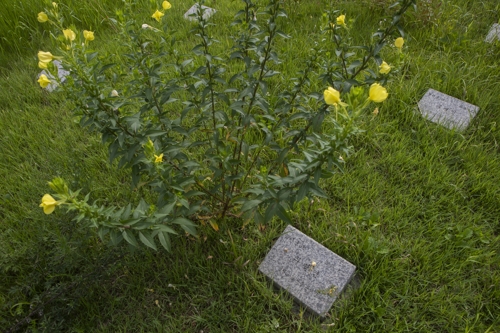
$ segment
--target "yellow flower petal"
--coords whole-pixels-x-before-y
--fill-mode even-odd
[[[404,43],[404,39],[401,37],[400,37],[396,39],[394,44],[397,48],[401,49],[402,48]]]
[[[39,207],[42,207],[45,214],[50,214],[54,211],[55,207],[59,204],[51,195],[47,194],[46,194],[42,197],[42,201]]]
[[[50,214],[55,210],[55,206],[44,206],[43,209],[44,213],[48,215],[49,214]]]
[[[379,67],[379,72],[382,74],[388,74],[391,70],[391,66],[389,66],[384,60],[381,65]]]
[[[163,160],[163,153],[159,155],[159,156],[155,154],[154,156],[155,158],[155,163],[161,163]]]
[[[328,89],[324,91],[324,96],[325,102],[329,105],[335,105],[341,102],[340,96],[340,92],[331,87],[328,87]]]
[[[339,15],[341,16],[337,17],[336,22],[338,25],[342,25],[345,26],[345,15]]]
[[[376,103],[380,103],[386,100],[388,96],[387,90],[384,87],[377,83],[375,83],[370,86],[369,93],[369,99],[374,102]]]
[[[54,205],[58,202],[49,194],[45,194],[42,198],[42,204],[45,204]]]
[[[171,4],[167,1],[163,1],[162,6],[163,9],[166,10],[170,9],[171,8]]]
[[[76,36],[75,32],[70,29],[66,29],[62,31],[64,32],[63,33],[66,39],[72,41],[76,38]]]
[[[39,51],[38,53],[38,57],[39,61],[46,63],[47,63],[51,62],[54,58],[54,56],[49,52]]]
[[[163,13],[157,10],[156,11],[152,16],[152,18],[156,19],[159,23],[161,20],[161,19],[164,15]]]
[[[42,88],[46,88],[51,82],[47,77],[46,75],[42,74],[39,78],[37,82],[39,83]]]
[[[83,35],[86,41],[93,41],[95,37],[94,36],[94,32],[85,30],[83,31]]]
[[[46,13],[42,12],[40,12],[39,14],[38,12],[37,20],[41,23],[47,22],[48,21],[48,17]]]
[[[41,61],[40,60],[38,64],[39,68],[43,69],[47,69],[48,63],[46,63]]]

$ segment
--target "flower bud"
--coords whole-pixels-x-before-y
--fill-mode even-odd
[[[163,9],[166,10],[170,9],[171,8],[171,4],[167,1],[163,1],[162,6]]]
[[[47,183],[51,189],[55,191],[59,194],[63,194],[67,195],[69,191],[68,187],[64,179],[63,179],[59,177],[52,179],[52,182]]]
[[[325,102],[329,105],[335,105],[341,102],[340,96],[340,92],[331,87],[328,87],[328,89],[324,91],[324,96]]]
[[[93,41],[95,37],[94,36],[94,32],[86,30],[84,30],[83,33],[83,35],[86,41]]]
[[[41,23],[47,22],[48,21],[48,17],[46,13],[42,12],[40,12],[39,14],[38,12],[37,20]]]
[[[377,83],[375,83],[370,86],[369,93],[369,100],[370,100],[376,103],[380,103],[386,100],[388,96],[388,94],[386,88]]]
[[[382,74],[388,74],[391,70],[391,66],[389,66],[384,60],[381,65],[379,67],[379,72]]]
[[[404,39],[401,37],[400,37],[396,39],[394,44],[397,48],[401,49],[402,48],[404,43]]]
[[[64,37],[68,40],[73,41],[76,37],[76,36],[75,32],[70,29],[66,29],[64,30],[63,31]]]

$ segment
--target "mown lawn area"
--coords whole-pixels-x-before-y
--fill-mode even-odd
[[[292,225],[357,266],[356,288],[335,304],[324,322],[310,317],[294,307],[291,299],[273,288],[257,268],[287,224],[276,218],[266,225],[232,219],[215,230],[209,225],[199,225],[199,237],[180,236],[172,239],[172,253],[144,248],[132,251],[125,245],[114,248],[102,243],[93,230],[73,221],[73,215],[58,211],[46,216],[39,206],[42,196],[50,191],[47,182],[62,176],[74,190],[80,189],[94,200],[115,205],[137,204],[145,189],[130,189],[130,172],[108,162],[108,152],[97,133],[81,128],[72,112],[74,104],[62,91],[46,92],[37,83],[37,52],[51,47],[46,29],[35,17],[44,8],[38,0],[10,2],[0,8],[0,233],[0,331],[13,332],[422,332],[500,332],[500,41],[491,44],[483,41],[492,24],[500,21],[500,5],[497,0],[418,0],[417,12],[411,8],[401,22],[406,34],[402,54],[391,45],[381,53],[395,71],[386,86],[390,97],[383,103],[365,112],[358,125],[364,131],[352,140],[353,154],[345,158],[345,169],[323,184],[328,198],[317,198],[311,203],[300,203],[291,214]],[[369,44],[372,34],[392,15],[388,0],[285,0],[284,7],[289,16],[278,21],[282,30],[293,38],[278,41],[277,48],[283,62],[276,66],[285,82],[296,76],[311,48],[324,37],[319,30],[325,9],[337,9],[344,14],[354,45]],[[112,54],[123,44],[109,20],[120,15],[127,4],[133,7],[133,19],[153,25],[151,15],[161,2],[143,0],[78,2],[61,0],[59,6],[73,13],[72,22],[77,28],[95,30],[94,49]],[[465,131],[450,130],[426,120],[418,112],[417,103],[430,87],[480,107],[480,111]],[[218,10],[212,19],[212,33],[219,41],[220,52],[228,52],[236,29],[230,25],[236,12],[243,8],[243,2],[234,0],[214,0],[204,3]],[[172,7],[163,18],[187,52],[197,44],[189,23],[182,16],[194,1],[171,1]],[[276,95],[284,88],[278,84],[268,90]],[[310,84],[317,90],[326,89],[319,80]],[[261,9],[266,1],[256,0]]]

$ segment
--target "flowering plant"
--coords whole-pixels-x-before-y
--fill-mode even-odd
[[[176,226],[195,236],[199,225],[209,225],[217,231],[222,220],[236,219],[266,223],[276,216],[285,221],[290,222],[289,211],[304,199],[315,196],[327,197],[320,185],[321,179],[332,178],[341,168],[345,158],[351,151],[349,139],[359,131],[354,121],[371,102],[382,103],[388,96],[386,89],[376,82],[387,80],[388,71],[381,77],[355,81],[360,74],[370,73],[368,58],[361,65],[344,68],[349,55],[340,49],[341,68],[325,65],[325,50],[320,45],[313,49],[297,79],[280,90],[272,89],[268,83],[271,78],[278,79],[280,74],[273,67],[281,61],[273,49],[276,38],[291,38],[278,28],[279,18],[286,16],[278,0],[272,0],[258,15],[268,17],[263,27],[255,19],[258,8],[251,0],[243,0],[245,8],[237,14],[234,24],[240,27],[235,44],[224,58],[212,53],[211,47],[215,40],[209,33],[210,25],[200,4],[197,8],[196,23],[192,31],[200,41],[193,49],[194,57],[187,57],[176,50],[175,41],[166,24],[160,25],[171,5],[167,0],[153,14],[149,24],[123,20],[119,21],[127,56],[122,62],[108,63],[106,55],[88,50],[88,42],[94,40],[94,34],[87,31],[80,33],[74,27],[68,33],[58,22],[53,25],[67,37],[59,42],[59,54],[72,77],[63,87],[76,104],[81,124],[100,132],[109,149],[110,160],[119,160],[119,166],[131,169],[132,186],[151,189],[150,194],[140,200],[136,207],[111,207],[89,204],[89,195],[80,200],[78,191],[72,192],[62,179],[55,179],[50,185],[59,201],[44,196],[42,206],[47,214],[57,205],[78,211],[76,219],[96,228],[99,236],[115,245],[123,241],[135,246],[141,243],[153,249],[157,248],[157,241],[168,251],[171,246],[170,235],[177,233]],[[313,91],[310,83],[319,64],[325,71],[318,77],[325,82],[324,91]],[[338,29],[347,29],[346,15],[335,17],[334,36]],[[56,57],[48,52],[40,52],[39,63],[48,64]],[[54,23],[59,14],[53,7],[46,20]],[[403,9],[414,0],[400,0]],[[341,46],[339,37],[333,37],[336,45]]]

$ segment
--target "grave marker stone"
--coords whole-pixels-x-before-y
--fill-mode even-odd
[[[491,43],[496,40],[500,41],[500,24],[496,23],[494,23],[490,29],[488,34],[486,38],[485,39],[486,42]]]
[[[440,92],[433,89],[429,89],[418,103],[420,111],[424,117],[431,121],[442,125],[450,129],[454,128],[460,130],[466,129],[470,122],[475,116],[479,110],[479,107]]]
[[[291,294],[296,301],[304,306],[311,312],[321,317],[325,316],[335,301],[353,277],[356,267],[347,261],[292,226],[288,225],[283,233],[275,243],[259,267],[260,272],[273,281],[275,285]]]
[[[196,19],[198,8],[198,4],[195,4],[184,14],[184,18],[190,21],[196,21]],[[202,5],[202,9],[204,9],[203,16],[205,20],[209,19],[212,15],[216,13],[216,10],[212,8]]]

